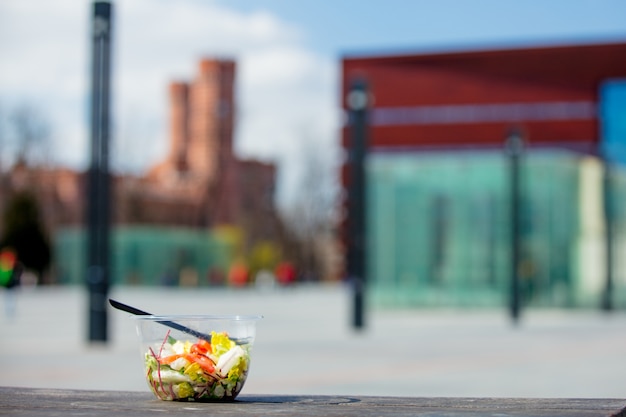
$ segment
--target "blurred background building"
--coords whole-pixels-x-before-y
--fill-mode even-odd
[[[505,142],[512,128],[523,134],[520,275],[525,304],[572,307],[598,306],[606,287],[608,231],[612,232],[614,278],[612,292],[616,307],[626,307],[625,243],[626,211],[625,173],[626,43],[606,43],[512,49],[432,52],[423,54],[343,57],[341,79],[344,98],[354,78],[365,79],[374,102],[369,112],[369,145],[367,163],[368,290],[375,304],[406,306],[500,306],[507,302],[511,264],[510,171]],[[318,178],[311,174],[301,195],[308,195],[291,226],[307,226],[297,237],[274,208],[275,165],[236,157],[233,152],[233,133],[237,119],[235,97],[236,63],[230,60],[202,59],[193,79],[169,83],[169,152],[143,175],[113,175],[113,284],[184,285],[211,285],[253,282],[257,273],[280,270],[300,279],[340,280],[343,254],[330,222],[308,222],[306,211],[320,199],[313,189]],[[52,265],[41,283],[83,283],[84,274],[84,172],[32,164],[20,157],[0,178],[0,208],[4,213],[14,195],[27,191],[36,199],[52,250]],[[340,146],[348,156],[351,144],[347,126],[343,128]],[[348,157],[340,174],[344,191],[349,187]]]
[[[504,142],[513,128],[522,134],[525,143],[521,170],[521,259],[519,272],[524,303],[545,306],[600,306],[607,279],[607,209],[611,220],[614,277],[612,291],[616,305],[626,307],[626,255],[626,175],[623,168],[626,158],[626,43],[609,43],[514,49],[430,52],[425,54],[343,57],[342,64],[343,97],[347,96],[355,79],[366,81],[373,103],[369,111],[366,204],[368,239],[367,274],[373,300],[386,305],[415,306],[505,306],[509,297],[511,263],[510,170]],[[342,173],[344,189],[350,184],[350,158],[346,158]],[[350,154],[350,130],[345,126],[341,143],[346,155]]]
[[[113,175],[113,229],[113,283],[124,284],[206,285],[227,283],[232,266],[245,267],[246,275],[244,282],[253,280],[255,274],[262,270],[272,271],[286,261],[297,262],[297,245],[289,238],[274,206],[276,170],[274,165],[253,160],[238,159],[233,153],[233,137],[235,114],[235,61],[220,59],[204,59],[199,62],[197,76],[189,82],[172,82],[169,87],[170,111],[170,143],[168,156],[141,176]],[[50,240],[54,260],[49,272],[40,278],[42,283],[83,283],[84,277],[85,246],[84,217],[85,173],[64,169],[30,165],[24,160],[19,160],[3,178],[3,200],[7,202],[20,192],[31,194],[41,209],[41,218]]]

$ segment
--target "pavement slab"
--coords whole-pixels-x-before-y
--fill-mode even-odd
[[[242,394],[303,395],[350,395],[434,397],[581,398],[626,398],[626,311],[607,312],[587,310],[524,310],[520,322],[514,325],[504,309],[393,309],[371,308],[367,311],[365,329],[358,331],[351,327],[351,296],[349,288],[341,284],[309,284],[283,288],[216,288],[112,287],[110,297],[156,314],[260,314],[264,316],[258,325],[250,373]],[[25,287],[11,293],[0,293],[0,331],[0,386],[131,391],[147,391],[134,323],[127,313],[112,309],[108,313],[109,340],[106,344],[87,342],[87,288],[75,286],[49,287]],[[13,299],[14,311],[6,311]]]

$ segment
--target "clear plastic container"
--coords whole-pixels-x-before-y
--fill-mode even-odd
[[[136,320],[137,331],[140,341],[141,357],[148,386],[158,399],[172,401],[233,401],[241,391],[249,372],[251,352],[256,333],[256,325],[261,316],[252,315],[240,316],[186,315],[173,315],[163,316],[148,315],[131,317]]]

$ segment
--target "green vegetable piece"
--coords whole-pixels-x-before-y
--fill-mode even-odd
[[[158,363],[156,359],[152,354],[148,352],[145,356],[145,361],[146,367],[152,370],[156,370],[158,366]]]

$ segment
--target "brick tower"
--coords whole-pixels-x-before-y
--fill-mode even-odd
[[[168,158],[168,163],[169,167],[179,173],[186,173],[189,168],[187,158],[187,150],[189,138],[189,128],[188,124],[189,106],[189,87],[187,83],[179,82],[174,82],[170,84],[169,92],[171,105],[170,112],[170,148]]]
[[[233,122],[234,84],[235,66],[234,61],[210,59],[202,59],[199,64],[199,70],[196,78],[190,85],[188,100],[188,134],[186,148],[186,159],[191,174],[207,180],[212,184],[216,182],[216,177],[225,170],[233,159]]]
[[[161,170],[174,170],[191,178],[211,183],[215,183],[222,170],[227,168],[233,159],[234,87],[235,63],[229,60],[205,59],[200,61],[197,76],[191,83],[179,82],[172,82],[169,87],[170,101],[170,148],[166,164],[168,168],[160,167]]]
[[[235,63],[229,60],[203,59],[199,63],[197,76],[190,82],[171,82],[169,88],[170,110],[170,147],[166,160],[152,169],[150,176],[182,192],[181,187],[190,187],[196,197],[198,208],[197,221],[201,224],[233,223],[237,220],[238,194],[238,164],[233,152],[234,98]]]

